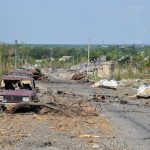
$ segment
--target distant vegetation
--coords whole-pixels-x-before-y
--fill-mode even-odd
[[[0,43],[0,63],[1,67],[0,70],[0,74],[7,73],[10,69],[14,68],[15,56],[15,48],[17,52],[17,67],[21,67],[26,64],[26,65],[29,64],[33,65],[36,63],[35,60],[44,60],[42,63],[42,67],[50,67],[52,64],[54,68],[59,68],[68,67],[81,63],[87,62],[87,46],[85,45],[34,45],[22,44],[12,45]],[[117,69],[115,73],[115,78],[119,79],[122,78],[146,78],[150,77],[150,47],[148,46],[132,45],[110,45],[106,46],[100,45],[91,45],[90,54],[90,61],[94,60],[103,55],[106,55],[108,61],[112,60],[118,62]],[[72,59],[68,61],[64,62],[59,62],[59,58],[63,56],[72,56]],[[53,58],[53,61],[50,59]]]

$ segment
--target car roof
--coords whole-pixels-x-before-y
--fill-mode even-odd
[[[16,69],[12,71],[8,74],[11,75],[33,75],[33,71],[30,69]]]
[[[28,76],[24,76],[16,75],[5,75],[1,78],[4,80],[33,80],[33,78]]]

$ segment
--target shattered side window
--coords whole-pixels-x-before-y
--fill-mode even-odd
[[[6,80],[4,81],[5,85],[5,88],[4,86],[5,90],[15,90],[17,86],[17,82],[20,82],[16,80],[13,81],[11,80]]]
[[[22,87],[22,89],[25,89],[32,90],[32,85],[30,80],[23,80],[21,81]]]

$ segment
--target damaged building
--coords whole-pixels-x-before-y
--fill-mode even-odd
[[[98,77],[103,78],[108,78],[114,73],[115,67],[115,62],[113,61],[108,61],[104,62],[101,62],[96,69],[95,74],[97,74]]]

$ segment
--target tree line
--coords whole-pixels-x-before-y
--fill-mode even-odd
[[[31,64],[35,64],[35,60],[46,60],[48,68],[52,59],[50,58],[54,58],[53,66],[58,67],[63,67],[67,66],[67,64],[71,65],[80,63],[85,62],[87,62],[87,46],[77,46],[73,45],[72,47],[70,46],[61,46],[57,45],[53,46],[41,45],[17,44],[17,45],[1,43],[0,46],[0,74],[2,74],[8,72],[9,70],[14,68],[15,56],[15,49],[17,53],[17,64],[20,68],[23,64],[27,63]],[[123,46],[119,45],[110,45],[106,47],[106,46],[101,45],[97,45],[95,46],[91,46],[90,53],[90,61],[91,61],[98,58],[103,55],[106,55],[108,62],[109,60],[113,60],[115,61],[123,57],[128,57],[129,55],[130,59],[127,63],[136,67],[141,70],[143,69],[150,68],[150,47],[148,46],[127,45]],[[72,60],[66,63],[64,62],[60,62],[58,61],[61,56],[72,56]],[[125,64],[120,64],[123,65]]]

